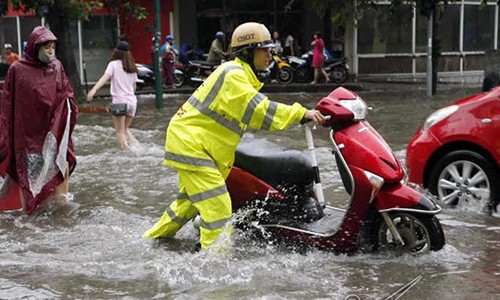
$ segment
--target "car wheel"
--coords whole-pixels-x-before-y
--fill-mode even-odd
[[[500,184],[498,172],[494,166],[485,158],[481,155],[475,152],[467,150],[459,150],[448,153],[439,160],[431,172],[428,185],[431,193],[439,197],[441,201],[450,206],[466,206],[482,210],[486,208],[491,211],[498,203],[500,193],[498,187]]]

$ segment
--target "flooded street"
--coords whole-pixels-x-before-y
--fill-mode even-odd
[[[57,215],[25,216],[15,213],[0,213],[0,299],[350,299],[385,299],[414,279],[420,279],[401,299],[500,299],[500,219],[474,211],[445,208],[438,216],[443,226],[447,243],[441,251],[421,255],[363,254],[351,256],[315,251],[304,254],[283,251],[272,245],[258,245],[239,232],[234,233],[224,252],[205,252],[193,254],[186,250],[197,241],[196,231],[189,222],[171,243],[159,243],[141,238],[142,233],[156,222],[177,192],[177,177],[175,171],[162,165],[166,127],[171,116],[190,95],[165,95],[165,109],[154,109],[154,95],[139,96],[138,114],[134,120],[132,132],[141,143],[122,153],[117,150],[111,116],[102,114],[80,114],[73,136],[78,163],[70,182],[73,211]],[[374,89],[357,92],[372,107],[367,119],[388,142],[400,160],[404,160],[407,144],[427,115],[444,104],[479,91],[479,87],[468,89],[446,87],[431,99],[427,99],[425,90],[404,85],[389,93]],[[329,202],[346,207],[341,180],[331,154],[327,129],[321,128],[314,133],[325,194]],[[244,139],[264,139],[294,149],[305,150],[306,144],[302,128],[295,126],[281,133],[248,131]],[[310,108],[326,94],[270,94],[272,100],[289,103],[297,101]]]

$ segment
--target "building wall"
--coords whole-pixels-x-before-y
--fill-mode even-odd
[[[284,6],[290,2],[286,0],[231,1],[227,0],[212,1],[200,4],[201,1],[191,0],[176,0],[175,10],[178,17],[176,21],[179,33],[178,41],[180,45],[187,41],[191,41],[207,52],[217,31],[224,31],[228,37],[227,43],[229,44],[231,34],[239,24],[249,21],[261,22],[271,31],[277,30],[280,34],[283,41],[288,33],[292,34],[304,50],[308,50],[313,32],[322,30],[322,22],[316,13],[309,9],[311,0],[297,0],[290,11],[285,11]]]
[[[181,45],[186,42],[190,41],[197,45],[198,41],[197,32],[197,28],[196,7],[195,0],[175,0],[175,8],[174,6],[175,15],[177,18],[175,21],[176,27],[178,34],[177,43]]]
[[[141,4],[146,10],[149,16],[144,20],[139,21],[132,18],[127,19],[116,15],[116,13],[105,8],[93,12],[88,22],[82,21],[75,21],[71,23],[70,28],[74,51],[82,81],[87,80],[91,82],[96,81],[104,71],[108,62],[113,49],[119,39],[127,40],[131,45],[131,50],[136,62],[152,64],[150,52],[154,28],[154,10],[153,1],[147,0],[142,0]],[[34,27],[45,24],[44,19],[37,17],[30,13],[27,14],[10,10],[8,14],[2,18],[2,25],[0,29],[0,37],[3,37],[4,42],[12,44],[16,52],[22,53],[22,45],[28,38]],[[173,0],[160,0],[161,30],[162,44],[167,35],[170,34],[170,14],[173,10],[174,6]]]
[[[310,10],[312,0],[296,0],[292,10],[287,11],[283,10],[286,0],[233,1],[227,0],[208,1],[186,0],[160,0],[161,30],[162,44],[167,34],[173,34],[179,47],[186,41],[192,41],[207,51],[216,31],[225,31],[229,37],[236,26],[247,21],[263,22],[271,31],[277,29],[283,40],[288,33],[292,33],[304,51],[309,49],[313,31],[322,30],[322,21],[314,11]],[[413,16],[400,13],[399,18],[388,24],[387,15],[384,11],[389,5],[388,1],[381,1],[379,13],[365,13],[364,18],[359,20],[357,25],[347,26],[344,41],[344,54],[349,58],[353,73],[358,75],[383,74],[408,74],[412,76],[426,72],[427,19],[417,13]],[[480,7],[481,0],[451,2],[442,18],[439,32],[442,54],[438,67],[439,72],[458,72],[479,71],[484,68],[484,52],[491,49],[498,49],[499,39],[499,9],[497,4],[492,2],[485,7]],[[123,38],[130,42],[134,57],[138,63],[152,63],[150,51],[154,28],[154,0],[140,0],[149,15],[145,20],[126,19],[117,16],[105,9],[93,13],[90,22],[72,22],[71,27],[74,50],[83,79],[83,61],[85,64],[88,81],[96,81],[104,70],[112,50],[118,39]],[[22,46],[35,26],[44,24],[44,20],[29,14],[10,11],[8,15],[3,17],[0,32],[0,40],[13,44],[16,51],[22,53]]]
[[[121,38],[129,41],[134,59],[139,63],[152,64],[152,60],[150,50],[154,33],[154,19],[155,15],[154,6],[154,1],[148,0],[142,0],[138,3],[146,9],[148,16],[145,20],[136,20],[133,18],[125,19],[120,17]],[[172,34],[170,26],[170,13],[174,11],[174,0],[158,0],[160,3],[160,18],[161,36],[162,38],[161,43],[163,44],[167,35]]]
[[[352,51],[354,70],[358,75],[369,75],[378,74],[391,76],[393,74],[406,74],[413,76],[425,73],[427,64],[427,37],[428,19],[420,15],[418,10],[414,12],[409,5],[390,19],[388,11],[390,2],[381,0],[376,9],[366,11],[362,19],[358,20],[358,24],[350,33],[358,48]],[[441,55],[438,62],[438,73],[455,73],[461,76],[470,71],[476,73],[485,67],[484,55],[487,50],[498,48],[498,5],[494,2],[490,2],[485,6],[481,6],[482,1],[478,0],[449,2],[444,12],[439,18],[439,28],[433,35],[440,40],[440,47]]]

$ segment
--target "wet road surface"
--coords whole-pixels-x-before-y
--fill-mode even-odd
[[[173,242],[161,244],[141,238],[142,233],[156,221],[177,192],[175,171],[162,165],[165,130],[169,119],[188,96],[172,94],[165,97],[165,109],[154,109],[154,96],[140,96],[138,114],[131,130],[141,143],[121,154],[117,149],[110,115],[81,113],[73,136],[79,164],[71,178],[72,210],[46,215],[28,217],[15,213],[0,213],[0,299],[305,299],[385,299],[415,278],[419,281],[399,299],[500,299],[500,219],[474,211],[445,208],[439,216],[445,231],[447,245],[440,251],[421,255],[365,254],[349,256],[317,251],[305,253],[284,252],[273,245],[257,245],[242,234],[236,233],[225,243],[230,246],[222,253],[212,252],[191,254],[185,249],[197,240],[196,231],[188,223]],[[425,89],[402,85],[395,86],[392,92],[383,91],[375,86],[369,90],[358,92],[372,108],[367,120],[385,137],[399,159],[404,160],[406,145],[426,116],[447,102],[477,92],[479,88],[445,88],[430,100],[425,95]],[[315,134],[325,193],[329,202],[341,206],[346,206],[339,174],[331,156],[326,130],[318,129]],[[282,133],[249,131],[244,139],[263,139],[295,149],[304,150],[306,146],[302,128],[295,126]],[[271,94],[271,99],[290,103],[297,100],[309,108],[326,93],[295,93],[291,94]]]

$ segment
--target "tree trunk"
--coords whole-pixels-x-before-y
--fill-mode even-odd
[[[438,15],[437,10],[434,10],[433,16],[433,20],[432,25],[433,23],[432,52],[432,95],[436,94],[437,85],[438,71],[438,60],[441,52],[440,39],[438,32],[440,20],[441,19]]]
[[[323,36],[325,47],[331,54],[332,46],[332,34],[331,13],[331,9],[330,4],[323,15]]]
[[[58,39],[56,51],[58,60],[59,59],[64,67],[66,74],[75,94],[75,99],[80,99],[84,97],[81,81],[77,67],[76,60],[73,50],[73,47],[70,36],[70,19],[65,14],[62,8],[59,6],[58,1],[54,1],[54,5],[49,6],[50,12],[46,17],[48,24],[49,22],[50,29]]]

